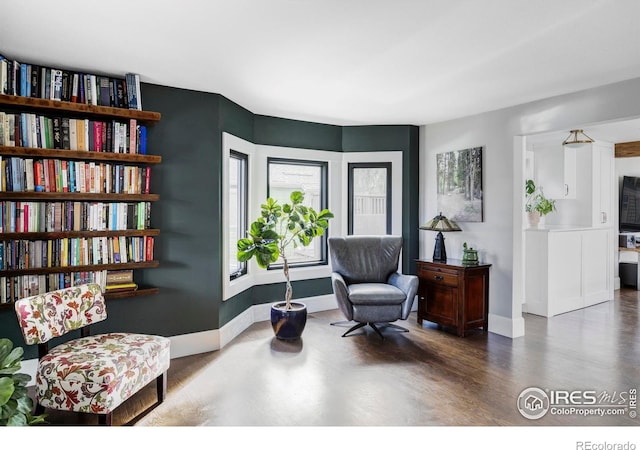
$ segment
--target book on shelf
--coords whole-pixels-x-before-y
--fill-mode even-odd
[[[108,285],[117,285],[130,283],[134,283],[133,278],[133,269],[128,269],[126,270],[107,270],[106,283]],[[114,242],[118,242],[117,238]]]
[[[61,100],[66,101],[71,101],[71,85],[72,81],[71,79],[72,75],[69,71],[65,70],[62,73],[62,83],[61,96]]]
[[[128,101],[128,105],[129,109],[133,109],[142,110],[142,105],[140,91],[140,81],[139,74],[133,73],[126,73],[125,76],[127,97]]]
[[[59,69],[51,69],[51,75],[50,98],[52,100],[62,100],[63,71]]]
[[[122,283],[124,284],[105,285],[105,293],[123,292],[127,292],[128,291],[132,292],[137,290],[138,286],[136,283]]]
[[[8,94],[8,64],[6,59],[0,54],[0,94]]]
[[[32,65],[31,70],[31,87],[30,96],[35,98],[39,97],[40,91],[40,76],[41,70],[40,66]]]
[[[74,73],[72,77],[71,88],[71,102],[77,103],[79,100],[79,73]]]
[[[110,87],[110,82],[108,77],[102,76],[97,76],[96,82],[98,86],[98,105],[103,106],[111,106],[112,104],[111,100]]]

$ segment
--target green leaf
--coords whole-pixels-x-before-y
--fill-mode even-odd
[[[25,395],[24,395],[18,399],[17,400],[17,407],[16,411],[23,414],[30,414],[31,410],[33,407],[33,402],[30,397],[28,397],[25,392]]]
[[[259,248],[255,255],[257,264],[263,268],[267,268],[269,264],[274,262],[278,260],[279,255],[279,251],[276,244],[269,244],[260,248]]]
[[[279,239],[280,237],[278,233],[275,230],[269,229],[263,231],[262,238],[265,241],[274,241]]]
[[[290,196],[290,198],[291,202],[295,205],[302,203],[304,200],[304,196],[303,192],[299,191],[293,191]]]
[[[24,353],[23,347],[16,347],[2,360],[0,360],[0,368],[4,368],[13,367],[17,366],[20,367],[20,361]]]
[[[17,373],[12,376],[14,383],[16,383],[22,386],[28,384],[28,382],[33,378],[29,375],[24,373]]]
[[[46,423],[46,414],[44,414],[36,416],[31,416],[32,415],[27,415],[27,419],[28,425],[34,425]]]
[[[292,209],[291,205],[287,204],[284,204],[282,208],[282,211],[287,214],[289,214],[292,210]]]
[[[310,239],[306,232],[299,235],[298,234],[299,241],[303,246],[307,246],[309,245],[311,240]]]
[[[11,351],[13,347],[13,345],[12,341],[6,338],[1,338],[0,341],[0,365],[2,362]]]
[[[0,406],[6,405],[11,398],[15,389],[13,380],[9,377],[0,377]]]
[[[254,238],[260,238],[264,228],[264,223],[263,223],[259,221],[256,221],[252,223],[248,234]]]
[[[23,414],[16,414],[11,416],[7,422],[7,426],[24,426],[28,425],[26,416]]]
[[[324,218],[329,219],[334,217],[334,214],[327,209],[323,209],[318,215],[319,218]]]
[[[253,240],[249,238],[242,238],[237,241],[237,249],[240,251],[247,251],[253,248],[254,244]]]

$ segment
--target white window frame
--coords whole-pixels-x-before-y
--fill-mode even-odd
[[[379,152],[349,152],[343,153],[343,169],[342,184],[345,188],[342,216],[345,217],[341,235],[348,235],[348,222],[346,218],[348,217],[348,192],[347,192],[349,172],[349,163],[391,163],[391,178],[392,182],[391,191],[391,235],[402,235],[402,200],[403,196],[402,185],[402,151],[383,151]]]

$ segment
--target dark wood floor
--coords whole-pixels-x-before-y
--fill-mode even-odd
[[[579,426],[640,425],[640,421],[627,416],[592,417],[547,415],[536,421],[523,418],[516,408],[517,397],[527,386],[547,389],[627,391],[640,385],[640,324],[638,310],[640,295],[636,290],[618,290],[614,301],[547,319],[526,314],[526,336],[513,340],[495,334],[478,331],[463,339],[439,329],[433,324],[417,325],[414,312],[403,325],[410,329],[409,334],[387,330],[384,342],[370,328],[359,335],[341,338],[345,328],[330,326],[331,322],[342,319],[337,310],[310,314],[302,340],[293,344],[275,340],[268,322],[256,323],[220,351],[172,360],[168,381],[168,395],[165,402],[135,421],[134,416],[154,404],[154,386],[142,390],[114,413],[115,425],[166,426],[493,426],[571,425]],[[95,418],[48,411],[50,424],[95,423]]]

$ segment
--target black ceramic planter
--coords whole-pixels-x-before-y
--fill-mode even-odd
[[[305,304],[295,302],[291,302],[292,310],[286,310],[286,302],[280,302],[271,305],[271,322],[275,335],[278,339],[291,340],[300,338],[306,324],[307,316],[307,309]]]

